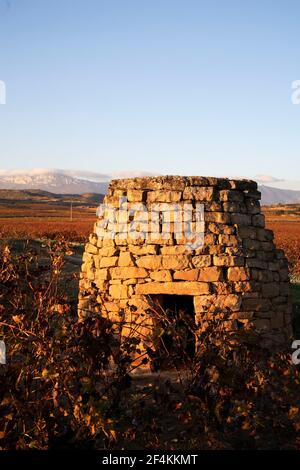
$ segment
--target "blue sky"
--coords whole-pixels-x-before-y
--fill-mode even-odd
[[[300,78],[300,1],[285,1],[183,0],[0,0],[0,80],[6,81],[7,103],[0,106],[0,169],[42,167],[92,170],[101,172],[143,170],[156,173],[245,176],[266,175],[285,180],[279,187],[300,187],[300,107],[291,103],[291,83]]]

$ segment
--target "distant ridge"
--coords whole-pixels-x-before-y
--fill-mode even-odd
[[[280,189],[263,185],[258,187],[262,194],[262,204],[264,205],[287,204],[300,203],[300,191]]]
[[[0,189],[34,190],[33,189],[45,191],[57,194],[73,194],[96,193],[104,194],[106,193],[109,181],[94,181],[77,177],[51,170],[47,171],[44,170],[39,173],[38,172],[18,173],[6,174],[0,173]]]
[[[78,194],[57,194],[46,191],[40,190],[22,190],[0,189],[0,203],[4,202],[12,204],[17,202],[48,203],[60,203],[64,204],[66,203],[70,204],[71,202],[75,204],[91,205],[93,206],[98,204],[102,202],[104,195],[97,193],[88,193],[80,195]]]
[[[89,172],[88,171],[60,170],[32,169],[34,170],[16,170],[10,171],[0,170],[0,190],[20,190],[31,191],[31,197],[34,191],[45,192],[44,196],[47,197],[46,193],[66,195],[74,194],[89,198],[90,194],[96,194],[95,199],[97,199],[97,195],[106,193],[111,178],[143,176],[151,174],[146,172],[128,172],[111,175]],[[259,189],[262,194],[262,205],[287,204],[300,203],[300,191],[280,189],[260,184]]]

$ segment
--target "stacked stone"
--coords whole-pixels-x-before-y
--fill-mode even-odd
[[[275,248],[273,232],[265,228],[265,219],[260,207],[260,195],[256,182],[249,180],[233,180],[224,178],[164,176],[154,177],[113,180],[110,185],[104,202],[112,207],[119,207],[121,197],[126,197],[127,201],[118,213],[118,230],[114,238],[104,237],[109,227],[104,225],[100,231],[96,223],[84,253],[80,284],[79,311],[81,316],[85,316],[90,312],[97,312],[118,320],[120,312],[140,325],[150,304],[150,296],[160,294],[193,295],[196,324],[202,325],[219,312],[227,312],[230,320],[253,324],[257,330],[270,332],[280,339],[291,333],[291,308],[289,300],[289,277],[287,261],[283,252]],[[203,247],[191,249],[187,246],[185,238],[178,239],[173,235],[167,238],[161,233],[148,235],[150,224],[144,217],[142,206],[149,207],[159,203],[160,222],[167,218],[171,203],[184,204],[203,203],[205,226]],[[139,221],[140,236],[134,238],[124,237],[124,227],[132,221],[132,216],[126,209],[126,204],[134,204],[135,210],[133,220]],[[194,220],[185,223],[195,224]],[[150,319],[147,327],[152,324]]]

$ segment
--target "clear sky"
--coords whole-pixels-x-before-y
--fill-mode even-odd
[[[0,79],[6,82],[7,104],[0,106],[0,169],[42,167],[92,170],[100,172],[142,170],[158,173],[183,174],[253,176],[260,174],[290,181],[300,181],[300,107],[291,103],[291,83],[300,78],[300,4],[298,0],[71,0],[0,0]]]

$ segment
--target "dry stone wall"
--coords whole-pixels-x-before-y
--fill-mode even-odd
[[[283,252],[275,248],[273,232],[265,228],[265,220],[260,207],[260,194],[254,181],[201,177],[164,176],[164,177],[112,180],[104,201],[107,207],[99,211],[99,218],[85,248],[81,273],[79,303],[79,315],[83,317],[95,312],[118,320],[120,313],[140,325],[141,337],[152,326],[151,319],[145,324],[145,315],[154,295],[193,295],[196,324],[203,325],[219,312],[228,312],[229,327],[234,327],[236,322],[253,325],[259,332],[266,332],[283,341],[291,332],[291,306],[289,300],[289,277],[287,261]],[[185,236],[175,236],[176,220],[172,219],[170,207],[192,207],[194,211],[199,203],[204,210],[202,246],[190,246]],[[198,222],[190,211],[182,223],[194,232]],[[133,236],[129,236],[128,225],[134,223],[137,230]],[[170,232],[167,236],[163,233],[166,225]]]

